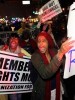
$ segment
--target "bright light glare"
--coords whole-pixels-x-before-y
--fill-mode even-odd
[[[22,1],[22,4],[30,4],[30,1]]]

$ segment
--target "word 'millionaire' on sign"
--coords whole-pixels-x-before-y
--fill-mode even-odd
[[[60,5],[58,1],[59,0],[50,0],[49,2],[45,4],[41,9],[40,7],[39,13],[40,19],[43,23],[44,22],[51,19],[57,15],[62,12]]]
[[[18,92],[16,93],[21,92],[21,93],[24,92],[31,92],[33,87],[32,82],[30,80],[30,71],[28,66],[30,59],[30,58],[25,56],[24,58],[20,58],[15,54],[9,53],[2,51],[0,51],[0,89],[1,93],[5,93],[9,94],[7,93]]]

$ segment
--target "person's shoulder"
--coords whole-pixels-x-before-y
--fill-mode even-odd
[[[22,33],[23,31],[23,29],[21,28],[18,29],[18,34]]]
[[[26,56],[31,57],[31,53],[30,55],[25,49],[21,48],[21,53],[24,53],[25,55]]]
[[[22,30],[22,28],[19,28],[18,31]]]
[[[36,51],[32,54],[31,58],[33,61],[34,59],[34,61],[38,59],[39,60],[41,58],[39,53]]]

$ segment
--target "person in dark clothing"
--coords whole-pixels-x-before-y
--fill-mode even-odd
[[[25,30],[22,35],[21,38],[20,46],[26,50],[31,54],[36,50],[37,46],[35,40],[34,40],[30,38],[30,34],[29,30]]]

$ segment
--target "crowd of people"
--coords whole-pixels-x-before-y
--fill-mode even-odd
[[[23,57],[25,55],[31,57],[31,58],[30,62],[29,67],[31,71],[31,80],[33,84],[33,89],[31,93],[26,93],[10,94],[6,94],[0,95],[0,100],[20,100],[24,99],[31,100],[64,100],[63,95],[66,99],[65,100],[74,100],[75,96],[73,92],[70,92],[75,88],[68,90],[68,88],[70,84],[67,84],[71,81],[68,79],[69,80],[64,80],[63,77],[63,75],[60,70],[63,72],[65,59],[65,53],[67,53],[73,46],[71,45],[75,42],[74,40],[70,41],[71,39],[66,37],[64,34],[64,36],[61,40],[59,44],[57,44],[57,43],[52,32],[51,25],[51,23],[47,23],[43,24],[40,23],[39,28],[37,26],[36,31],[37,29],[36,34],[37,34],[36,37],[30,36],[32,35],[30,29],[30,27],[28,23],[23,22],[22,21],[21,26],[17,31],[16,33],[12,33],[9,37],[7,41],[4,45],[1,46],[0,50],[13,53],[18,54],[19,57]],[[37,75],[36,76],[33,70],[34,68],[35,70]],[[34,78],[33,76],[34,74]],[[73,96],[72,94],[73,93]]]

